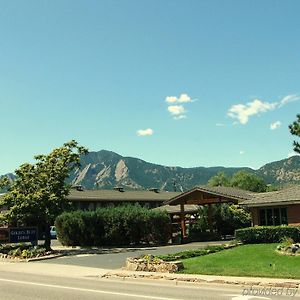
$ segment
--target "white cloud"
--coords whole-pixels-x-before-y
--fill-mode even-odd
[[[185,116],[186,111],[184,107],[182,106],[184,105],[170,105],[169,107],[168,105],[168,110],[171,114],[176,120],[186,118],[186,114]]]
[[[264,102],[258,99],[253,100],[252,102],[248,102],[247,104],[238,104],[231,106],[227,113],[228,116],[235,119],[238,119],[239,123],[244,125],[248,123],[250,117],[261,113],[264,113],[271,110],[277,109],[292,102],[299,101],[300,99],[300,95],[295,94],[291,94],[284,97],[278,102]],[[278,127],[282,124],[278,124],[280,125],[273,129],[279,128]]]
[[[296,94],[291,94],[293,95],[288,95],[282,98],[280,102],[278,107],[281,107],[289,103],[293,102],[298,101],[300,100],[300,96]]]
[[[249,117],[260,113],[275,109],[278,103],[274,103],[264,102],[258,99],[253,100],[253,101],[246,104],[237,104],[232,106],[228,111],[228,116],[232,118],[238,119],[241,124],[245,125],[249,121]]]
[[[240,156],[241,155],[245,154],[245,151],[244,150],[240,150],[239,154],[240,152]]]
[[[175,96],[167,96],[164,101],[168,103],[168,107],[167,109],[176,121],[177,120],[183,119],[187,117],[186,114],[187,110],[186,112],[185,106],[188,102],[189,103],[196,101],[196,100],[191,99],[191,98],[188,94],[184,93],[181,93],[179,97]]]
[[[282,124],[280,121],[275,121],[277,122],[271,123],[270,128],[271,130],[275,130],[279,128]]]
[[[165,100],[168,103],[173,103],[171,104],[180,103],[186,103],[191,102],[193,101],[189,95],[187,94],[181,94],[178,99],[176,96],[167,96]]]
[[[216,123],[217,128],[218,127],[222,127],[227,126],[225,124],[221,123]]]
[[[180,115],[185,113],[185,108],[181,105],[170,105],[172,106],[168,106],[168,111],[173,115]]]
[[[148,136],[153,135],[153,130],[150,128],[146,129],[141,129],[137,131],[137,135],[140,136]]]
[[[179,103],[184,103],[191,102],[192,100],[188,94],[181,94],[178,100]]]
[[[173,96],[167,96],[165,100],[167,103],[176,103],[178,101],[177,97]]]

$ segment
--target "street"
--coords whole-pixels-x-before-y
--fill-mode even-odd
[[[280,298],[276,296],[270,297],[254,297],[245,295],[245,288],[238,286],[207,284],[193,284],[169,282],[157,280],[114,280],[103,278],[99,278],[94,276],[81,278],[54,276],[16,272],[0,271],[0,288],[1,290],[0,299],[7,300],[39,300],[55,300],[59,299],[68,300],[85,299],[90,300],[101,299],[105,300],[120,299],[144,299],[155,300],[210,299],[222,299],[226,300],[231,299],[235,300],[244,299],[291,299],[292,296],[288,296],[282,295]],[[300,299],[297,295],[292,299]]]
[[[100,299],[106,300],[119,299],[123,300],[132,299],[166,300],[203,299],[239,300],[260,299],[300,299],[300,295],[297,288],[289,287],[281,287],[276,284],[272,285],[268,284],[259,286],[255,286],[240,284],[221,284],[216,277],[214,282],[203,281],[195,283],[177,280],[123,277],[112,277],[107,275],[113,268],[117,273],[124,264],[127,256],[137,256],[141,254],[166,254],[205,246],[208,243],[194,243],[192,244],[145,248],[121,248],[103,249],[103,254],[81,254],[46,260],[25,263],[4,261],[0,261],[0,300],[51,300],[58,299],[69,300],[85,299],[89,300]]]
[[[85,299],[90,300],[99,299],[108,300],[119,299],[123,300],[132,299],[164,300],[203,299],[239,300],[258,299],[300,299],[300,295],[297,288],[283,288],[276,285],[270,286],[270,285],[255,287],[248,285],[233,285],[217,283],[209,283],[205,282],[191,283],[183,281],[173,280],[136,278],[106,277],[107,270],[87,267],[55,264],[46,264],[41,262],[17,263],[4,261],[0,261],[0,300],[52,300],[57,299],[70,300]],[[269,296],[271,292],[273,296]]]

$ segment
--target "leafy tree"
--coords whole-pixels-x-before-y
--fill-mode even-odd
[[[233,204],[229,205],[225,203],[220,205],[214,205],[214,225],[217,231],[222,235],[230,234],[234,234],[234,231],[237,229],[243,228],[251,226],[251,217],[250,213],[236,205]]]
[[[61,147],[53,150],[49,155],[39,155],[35,156],[36,163],[32,164],[26,163],[22,165],[15,171],[16,175],[15,181],[11,183],[7,178],[2,178],[0,182],[0,187],[8,186],[8,193],[1,198],[0,206],[5,206],[8,210],[5,216],[8,224],[14,226],[36,226],[45,228],[45,245],[46,249],[51,249],[50,225],[53,225],[55,219],[68,205],[66,198],[70,190],[70,185],[66,184],[66,180],[73,169],[80,166],[80,156],[87,153],[87,149],[79,145],[76,141],[72,140]]]
[[[248,227],[251,225],[251,217],[250,213],[236,205],[224,203],[220,204],[212,204],[213,216],[213,226],[214,234],[210,233],[209,235],[205,234],[209,230],[208,217],[208,206],[199,207],[198,214],[199,217],[195,224],[192,225],[191,231],[194,236],[197,236],[197,234],[207,239],[213,238],[219,236],[232,235],[236,229]]]
[[[290,125],[289,126],[290,131],[292,135],[296,135],[296,136],[300,137],[300,114],[297,115],[297,120],[295,121]],[[293,144],[294,146],[294,151],[298,153],[300,153],[300,143],[296,141],[295,140]]]
[[[245,171],[241,171],[237,172],[231,177],[222,172],[217,173],[216,175],[210,178],[208,182],[208,186],[217,186],[236,187],[240,189],[256,192],[263,192],[267,191],[267,186],[264,180],[261,178],[255,175]]]
[[[249,173],[245,171],[239,171],[233,175],[230,181],[230,186],[232,187],[236,187],[241,189],[250,191],[255,192],[264,192],[267,190],[267,186],[263,179],[253,174]]]
[[[210,178],[208,182],[208,186],[229,186],[230,184],[230,177],[223,172],[219,172],[214,176]]]

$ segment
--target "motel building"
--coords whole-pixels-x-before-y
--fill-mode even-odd
[[[163,204],[172,206],[173,205],[180,206],[180,216],[181,230],[184,238],[186,235],[185,205],[207,205],[209,213],[208,221],[211,225],[212,222],[211,205],[221,203],[231,203],[240,205],[241,207],[248,208],[251,214],[252,220],[252,226],[274,226],[281,225],[300,226],[300,185],[299,185],[273,192],[257,193],[242,190],[230,187],[196,187],[190,190],[180,194],[167,201]]]

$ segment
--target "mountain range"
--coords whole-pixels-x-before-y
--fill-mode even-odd
[[[184,191],[192,188],[197,185],[203,185],[207,183],[210,178],[219,172],[223,172],[230,176],[239,171],[244,170],[259,176],[263,178],[268,184],[285,185],[300,183],[300,156],[295,156],[278,161],[269,163],[256,170],[250,168],[236,167],[201,167],[187,168],[166,166],[150,163],[140,159],[131,157],[124,157],[111,151],[102,150],[97,152],[90,152],[81,158],[81,168],[73,172],[69,180],[75,185],[80,185],[87,189],[111,189],[117,186],[129,189],[145,189],[156,188],[161,190],[174,191]],[[14,174],[5,174],[13,180]]]
[[[138,158],[128,157],[124,157],[116,153],[106,150],[102,150],[98,152],[91,152],[81,159],[82,168],[74,173],[71,179],[73,184],[80,185],[88,189],[110,189],[116,186],[123,187],[130,189],[142,189],[157,188],[162,190],[175,191],[181,191],[190,189],[197,185],[202,185],[206,184],[208,180],[219,172],[223,172],[230,176],[239,171],[244,170],[264,178],[265,181],[270,184],[283,185],[300,183],[300,156],[295,156],[285,159],[267,164],[257,170],[249,168],[219,167],[200,167],[188,168],[164,166],[147,162]]]

